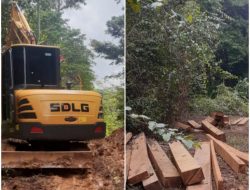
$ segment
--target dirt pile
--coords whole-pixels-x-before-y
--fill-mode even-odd
[[[124,133],[123,128],[113,131],[112,135],[102,140],[95,140],[91,142],[90,147],[94,155],[94,161],[93,174],[100,177],[100,178],[104,179],[103,184],[104,188],[106,186],[105,190],[106,189],[123,189],[124,181]]]

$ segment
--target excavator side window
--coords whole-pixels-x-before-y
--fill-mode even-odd
[[[24,78],[24,47],[18,47],[12,50],[13,67],[14,84],[15,86],[20,85],[25,83]]]

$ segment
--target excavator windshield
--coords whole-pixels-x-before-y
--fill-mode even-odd
[[[55,47],[46,46],[20,45],[15,45],[4,53],[3,63],[4,62],[3,66],[11,69],[6,70],[6,72],[11,72],[7,75],[11,77],[10,78],[11,85],[15,88],[40,88],[59,87],[60,74],[60,70],[59,49]]]

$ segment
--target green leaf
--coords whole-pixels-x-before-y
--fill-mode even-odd
[[[188,140],[183,139],[181,140],[184,145],[189,149],[191,149],[194,143],[192,142],[194,141]]]
[[[156,126],[156,122],[152,121],[149,121],[148,123],[148,127],[152,132],[154,130]]]
[[[189,23],[191,24],[193,20],[193,16],[191,14],[189,15],[188,16],[186,19],[188,22]]]
[[[169,141],[171,137],[171,133],[165,133],[167,134],[163,134],[162,137],[164,141],[168,142]]]
[[[162,123],[157,123],[156,126],[158,128],[162,128],[166,127],[166,124]]]
[[[157,129],[157,133],[162,136],[165,132],[165,130],[163,129]]]

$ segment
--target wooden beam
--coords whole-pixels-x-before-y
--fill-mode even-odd
[[[239,126],[244,125],[247,123],[248,119],[248,117],[246,117],[242,119],[238,124]]]
[[[179,187],[182,182],[181,179],[180,175],[174,165],[157,142],[152,140],[148,140],[148,149],[149,157],[153,166],[155,169],[156,173],[160,180],[162,185],[166,188],[174,188]]]
[[[223,184],[223,180],[220,169],[218,163],[218,162],[215,151],[213,140],[210,140],[211,154],[211,161],[213,174],[216,186],[216,189],[219,190],[224,190]]]
[[[249,164],[249,154],[245,152],[240,151],[229,145],[225,143],[226,144],[224,144],[227,149],[232,153],[234,154],[243,161],[247,164]]]
[[[130,184],[135,184],[140,182],[150,177],[151,173],[151,165],[148,156],[146,142],[146,138],[144,134],[145,133],[140,133],[134,140],[132,144],[132,150],[130,164],[128,175],[128,180],[126,181]]]
[[[232,125],[236,125],[244,118],[240,118],[232,122]]]
[[[179,172],[183,182],[186,185],[190,185],[201,182],[204,178],[204,175],[201,167],[197,162],[186,149],[178,140],[177,142],[169,143],[170,149],[174,158],[175,164],[176,162],[177,169]]]
[[[214,146],[216,151],[230,167],[237,173],[244,173],[245,171],[246,166],[245,163],[234,154],[229,151],[228,150],[225,145],[221,141],[214,139],[214,137],[208,134],[207,135],[209,139],[214,141]]]
[[[210,124],[215,125],[217,125],[217,121],[213,118],[209,116],[204,120],[207,120]]]
[[[223,141],[226,141],[226,137],[224,132],[220,130],[211,124],[206,120],[203,120],[202,123],[202,128],[208,133],[212,135],[216,138]]]
[[[195,160],[201,165],[203,173],[204,173],[205,179],[199,184],[192,185],[187,187],[186,190],[211,190],[212,188],[211,168],[211,155],[210,146],[210,142],[202,142],[201,144],[201,148],[196,149],[194,157]]]
[[[193,120],[189,120],[187,121],[190,126],[196,129],[200,129],[201,127],[202,126]]]
[[[129,131],[126,135],[126,144],[130,141],[132,137],[132,133],[130,132]]]
[[[144,180],[143,181],[142,183],[145,190],[157,190],[162,189],[161,185],[156,174],[153,169],[152,167],[151,173],[152,173],[150,177]]]
[[[186,131],[190,131],[191,130],[191,126],[184,124],[180,122],[177,122],[174,124],[175,128],[180,129],[182,129]]]
[[[249,154],[245,152],[240,151],[233,147],[227,144],[212,137],[208,137],[211,139],[215,141],[218,141],[223,144],[228,151],[234,154],[239,158],[242,160],[247,164],[249,163]]]
[[[130,167],[131,155],[132,152],[131,145],[126,145],[126,180],[128,178],[129,168]]]

